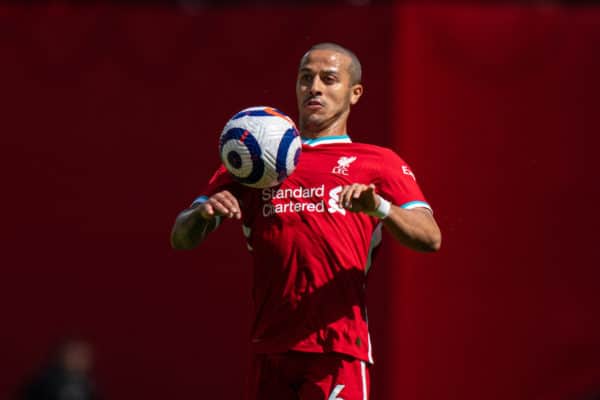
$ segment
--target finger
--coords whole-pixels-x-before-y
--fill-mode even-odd
[[[237,202],[237,200],[235,196],[233,195],[228,191],[223,191],[216,194],[215,193],[215,197],[220,198],[226,199],[233,202]]]
[[[346,187],[342,200],[342,206],[345,208],[351,208],[352,204],[352,200],[353,192],[355,188],[356,184],[353,184]]]
[[[361,207],[360,200],[360,196],[362,192],[364,189],[364,185],[358,184],[354,184],[356,185],[352,185],[352,187],[349,193],[348,194],[348,203],[349,203],[347,208],[351,210],[352,211],[360,211]]]
[[[232,215],[229,217],[234,217],[240,220],[241,216],[241,209],[237,198],[227,191],[223,191],[218,193],[214,196],[220,203],[226,206]]]
[[[365,186],[365,190],[361,194],[360,200],[362,208],[362,211],[372,211],[377,208],[378,204],[376,203],[378,202],[377,195],[375,191],[375,186],[371,184],[372,185]]]
[[[226,208],[227,212],[222,214],[230,218],[241,219],[242,217],[241,208],[238,201],[236,197],[231,194],[230,192],[225,190],[217,193],[213,195],[211,199],[218,202]],[[223,212],[223,210],[220,211]]]
[[[239,220],[242,217],[241,208],[238,201],[236,197],[232,195],[228,192],[226,192],[225,197],[226,201],[227,199],[228,204],[227,204],[232,214],[231,217]]]
[[[234,197],[232,195],[230,201],[233,207],[232,210],[233,214],[233,218],[240,220],[242,216],[241,209],[238,200]]]
[[[352,196],[355,185],[356,184],[351,184],[353,185],[348,185],[345,189],[343,195],[340,200],[343,208],[350,209],[352,205]]]
[[[237,198],[228,192],[227,192],[226,196],[228,200],[231,204],[232,208],[231,209],[234,213],[239,215],[240,217],[241,215],[241,208],[237,199]]]
[[[230,197],[222,195],[216,195],[215,197],[215,201],[217,201],[227,209],[227,214],[231,214],[232,215],[238,212],[237,201],[236,201]]]
[[[357,185],[357,186],[353,188],[352,197],[352,198],[357,199],[359,199],[364,191],[367,190],[367,186],[360,184],[362,185]]]
[[[210,199],[212,200],[208,200],[213,207],[215,211],[218,215],[230,217],[233,215],[229,208],[218,199],[214,198]]]
[[[346,199],[347,195],[347,191],[348,192],[350,187],[348,186],[343,186],[342,189],[338,195],[338,206],[344,208],[347,201]]]

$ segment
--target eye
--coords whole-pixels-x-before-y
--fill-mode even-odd
[[[328,74],[323,78],[323,82],[327,84],[333,84],[333,83],[337,82],[337,76],[333,74]]]
[[[309,74],[301,74],[298,79],[300,83],[310,83],[312,80],[312,76]]]

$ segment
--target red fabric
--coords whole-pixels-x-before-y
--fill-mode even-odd
[[[247,400],[268,400],[272,399],[283,400],[368,400],[370,385],[370,367],[363,361],[337,354],[315,354],[291,352],[285,354],[255,355],[250,379]]]
[[[253,261],[253,296],[255,313],[252,334],[252,345],[256,353],[272,353],[293,350],[311,352],[339,352],[371,363],[371,351],[366,319],[366,271],[374,235],[380,235],[380,221],[363,213],[353,213],[338,206],[339,193],[343,185],[355,183],[375,184],[377,192],[398,205],[425,200],[413,176],[403,172],[404,161],[388,149],[367,144],[342,142],[304,145],[296,171],[276,188],[252,189],[234,182],[228,172],[222,167],[215,173],[203,195],[210,195],[225,189],[230,190],[240,201],[243,224],[249,231],[247,238]]]

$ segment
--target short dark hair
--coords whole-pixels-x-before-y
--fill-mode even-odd
[[[343,54],[349,57],[351,60],[349,67],[349,71],[352,85],[356,84],[361,83],[362,79],[362,69],[361,64],[358,58],[355,53],[348,49],[338,44],[330,42],[324,42],[313,45],[307,52],[304,56],[303,59],[305,58],[307,54],[314,50],[329,50]]]

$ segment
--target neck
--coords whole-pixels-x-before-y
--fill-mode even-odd
[[[347,129],[346,118],[339,118],[331,123],[323,125],[317,126],[311,126],[307,124],[300,124],[300,132],[302,137],[309,139],[313,139],[331,136],[340,136],[347,135]]]

